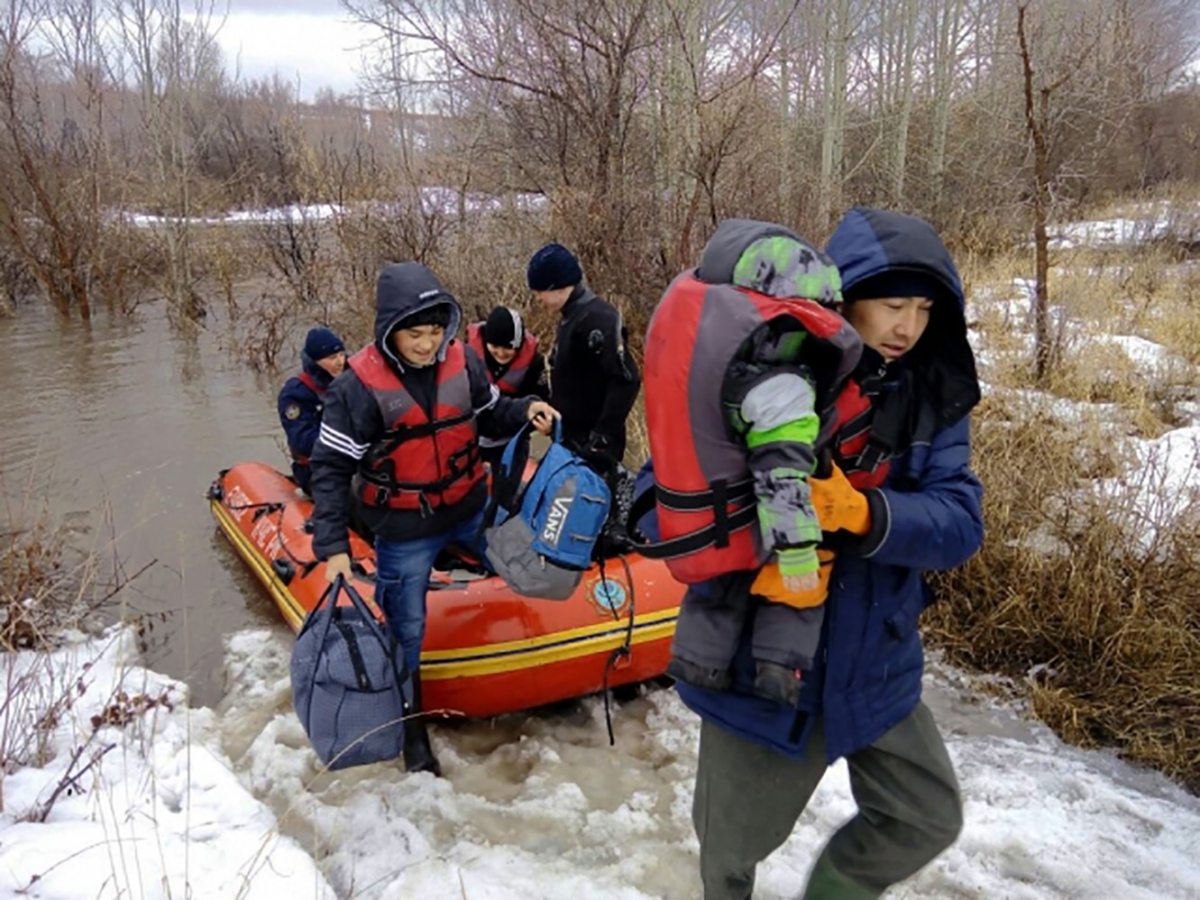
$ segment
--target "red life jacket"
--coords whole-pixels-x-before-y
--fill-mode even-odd
[[[305,370],[301,370],[297,375],[297,379],[303,384],[315,393],[318,397],[323,399],[327,392],[327,388],[320,386],[312,375]]]
[[[536,337],[526,333],[521,346],[504,374],[496,380],[487,364],[487,353],[483,333],[483,323],[475,323],[468,326],[467,333],[467,343],[476,353],[485,364],[489,380],[504,394],[516,396],[530,367],[534,360],[538,351],[538,342]]]
[[[386,432],[369,450],[360,463],[357,496],[367,506],[419,511],[428,514],[440,507],[453,505],[463,500],[485,475],[480,459],[476,426],[464,346],[452,340],[437,370],[437,393],[432,421],[372,343],[348,360],[351,368],[372,393],[383,416]]]
[[[853,487],[861,491],[882,486],[886,481],[890,471],[891,457],[890,448],[877,447],[871,442],[874,413],[869,396],[864,395],[858,381],[850,380],[838,396],[835,405],[837,428],[831,448],[833,458],[842,470]]]
[[[300,382],[316,394],[319,399],[323,400],[327,392],[327,388],[321,387],[310,373],[302,369],[296,376]],[[310,457],[306,455],[296,453],[288,447],[294,462],[300,465],[308,465],[310,462]]]
[[[757,523],[756,499],[745,446],[729,430],[721,397],[721,380],[743,342],[765,322],[785,315],[800,322],[810,339],[824,346],[829,364],[838,366],[827,398],[822,398],[820,447],[827,445],[836,425],[838,411],[835,400],[859,359],[861,344],[856,332],[836,313],[810,300],[778,299],[727,284],[709,284],[686,272],[672,283],[653,314],[645,344],[644,391],[648,431],[655,472],[655,495],[660,543],[643,549],[644,555],[665,559],[674,578],[690,584],[735,571],[757,569],[767,558]]]

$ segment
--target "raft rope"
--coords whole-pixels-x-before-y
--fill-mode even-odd
[[[308,575],[319,565],[320,561],[314,557],[306,560],[299,558],[289,547],[284,537],[283,520],[286,503],[278,501],[238,504],[221,503],[227,510],[236,511],[255,510],[254,521],[265,515],[277,515],[277,533],[279,547],[290,561],[302,569],[302,578]],[[352,557],[352,564],[357,564],[362,569],[360,559]]]
[[[630,601],[627,627],[623,645],[615,649],[606,662],[603,679],[603,693],[606,724],[610,746],[615,746],[615,739],[612,721],[609,683],[610,673],[619,660],[630,658],[636,607],[636,599],[634,582],[630,566],[624,554],[617,554],[624,568],[628,585]],[[608,581],[604,558],[601,556],[600,565],[601,583],[605,585],[606,597]],[[617,610],[612,609],[614,620],[618,619]]]

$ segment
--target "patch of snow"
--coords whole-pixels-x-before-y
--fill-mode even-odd
[[[97,642],[79,638],[53,654],[0,654],[6,677],[0,685],[0,707],[24,706],[28,698],[43,711],[68,692],[73,699],[49,733],[46,758],[32,760],[3,777],[3,812],[0,816],[0,895],[45,898],[165,898],[186,896],[244,898],[331,898],[335,896],[314,862],[292,839],[280,835],[274,814],[242,788],[216,743],[212,712],[187,710],[185,689],[172,680],[137,666],[136,638],[124,628]],[[57,798],[45,822],[34,821],[58,785],[69,780],[71,760],[76,747],[85,746],[75,773],[110,744],[112,748]],[[8,693],[27,674],[34,674],[38,690],[33,693]],[[138,696],[165,702],[140,712]]]
[[[1101,495],[1114,501],[1114,513],[1149,551],[1157,543],[1158,531],[1186,515],[1200,518],[1200,427],[1187,427],[1174,430],[1154,440],[1131,442],[1137,461],[1123,477],[1101,481],[1097,487]]]
[[[691,798],[696,766],[698,721],[671,690],[651,689],[615,708],[616,747],[608,748],[600,701],[591,698],[555,711],[432,727],[433,740],[447,776],[405,775],[398,763],[322,775],[286,698],[276,696],[272,717],[237,764],[248,787],[281,815],[284,827],[316,856],[338,895],[375,900],[428,896],[519,900],[570,896],[678,900],[699,896],[697,845],[691,821]],[[1066,747],[1044,728],[1024,722],[1001,702],[948,684],[945,674],[930,673],[925,694],[942,724],[966,802],[962,837],[945,855],[888,896],[930,900],[971,897],[1179,900],[1200,895],[1200,801],[1156,775],[1121,763],[1111,754]],[[854,810],[846,764],[834,765],[786,843],[759,868],[756,899],[781,900],[801,894],[808,869],[823,843]],[[230,649],[232,665],[259,686],[234,679],[231,688],[269,698],[284,672],[270,670],[287,638],[275,632],[254,632]]]
[[[130,225],[140,228],[153,228],[186,221],[190,225],[208,226],[257,225],[288,222],[293,223],[322,222],[359,212],[369,211],[384,214],[394,214],[407,210],[408,204],[404,201],[372,201],[347,205],[325,204],[291,205],[280,208],[256,210],[234,210],[219,216],[182,218],[128,212],[116,214]],[[452,187],[421,187],[417,198],[425,214],[457,215],[461,206],[465,213],[498,213],[510,206],[521,212],[536,212],[544,209],[547,201],[543,194],[516,194],[506,197],[476,193],[462,193]]]
[[[1049,246],[1054,249],[1070,249],[1080,247],[1100,248],[1133,245],[1163,238],[1170,232],[1169,222],[1159,219],[1143,219],[1117,218],[1116,219],[1072,222],[1052,228]]]

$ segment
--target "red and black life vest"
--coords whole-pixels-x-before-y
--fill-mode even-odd
[[[320,386],[314,377],[307,370],[302,370],[297,374],[297,379],[304,385],[316,394],[319,398],[323,399],[327,392],[327,388]]]
[[[302,369],[296,376],[297,380],[312,391],[317,396],[319,400],[323,401],[327,392],[327,388],[321,387],[310,373]],[[297,453],[289,446],[289,451],[294,462],[299,465],[309,465],[310,461],[310,457],[306,455]],[[318,412],[322,409],[319,405]]]
[[[349,359],[350,367],[373,395],[382,414],[386,432],[370,449],[360,464],[357,494],[366,506],[419,511],[427,514],[441,507],[461,502],[484,477],[464,347],[456,340],[447,346],[445,358],[438,364],[436,396],[432,420],[406,388],[373,343]]]
[[[487,364],[487,355],[483,333],[483,323],[475,323],[468,326],[467,333],[467,343],[476,353],[485,364],[489,379],[503,394],[517,396],[525,377],[537,354],[539,345],[536,337],[526,333],[521,346],[505,372],[497,380]]]
[[[870,396],[864,392],[860,383],[852,378],[837,397],[835,405],[835,429],[829,445],[832,458],[842,470],[853,487],[861,491],[882,486],[889,475],[894,446],[879,433],[877,416]]]
[[[646,337],[644,385],[648,431],[655,472],[655,494],[660,543],[643,548],[644,555],[665,559],[674,578],[685,583],[695,583],[735,571],[758,569],[767,559],[757,522],[756,498],[745,445],[730,434],[721,397],[721,381],[740,346],[765,322],[784,316],[797,320],[812,339],[826,347],[826,358],[837,368],[826,397],[819,400],[822,426],[817,449],[828,446],[840,420],[869,413],[869,400],[853,389],[843,389],[860,356],[861,340],[840,315],[810,300],[778,299],[727,284],[709,284],[686,272],[671,284],[655,311]]]

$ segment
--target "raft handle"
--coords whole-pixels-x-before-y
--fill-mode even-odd
[[[295,567],[290,560],[282,558],[277,558],[272,561],[271,566],[274,573],[285,586],[290,584],[294,578],[296,573]]]

